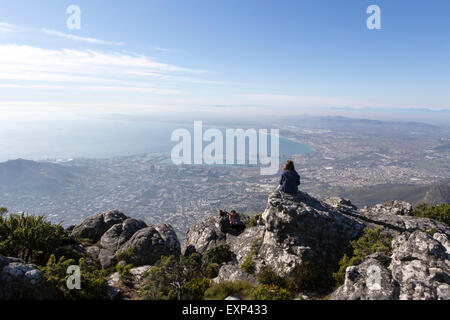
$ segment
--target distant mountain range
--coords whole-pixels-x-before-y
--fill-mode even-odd
[[[424,202],[430,204],[450,203],[450,182],[444,182],[442,183],[429,186],[417,185],[407,185],[397,184],[379,185],[362,189],[346,190],[340,194],[341,197],[352,199],[352,203],[359,207],[365,206],[369,206],[393,200],[393,199],[405,201],[415,205]]]
[[[42,194],[57,194],[63,191],[65,187],[71,184],[76,183],[81,181],[82,175],[87,174],[84,169],[47,162],[39,162],[20,159],[12,160],[6,162],[0,163],[0,192],[22,192],[20,193],[30,192]]]

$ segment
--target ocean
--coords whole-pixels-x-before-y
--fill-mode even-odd
[[[187,129],[193,133],[193,125],[144,121],[97,119],[79,119],[75,120],[29,120],[9,122],[5,120],[0,127],[0,162],[19,158],[32,160],[87,158],[94,159],[157,153],[170,154],[171,150],[178,143],[170,141],[172,132],[177,129]],[[306,145],[281,137],[280,142],[280,155],[305,154],[313,152],[313,149]],[[204,130],[209,129],[205,123]]]

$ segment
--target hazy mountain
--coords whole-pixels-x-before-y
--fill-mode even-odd
[[[346,190],[340,193],[340,196],[345,198],[352,199],[352,203],[359,207],[368,206],[372,206],[378,203],[383,203],[392,200],[392,199],[405,201],[414,204],[425,202],[431,204],[450,203],[450,182],[446,183],[438,184],[429,186],[415,185],[389,184],[385,185],[378,185],[363,189],[358,189]]]
[[[424,202],[428,203],[429,204],[433,204],[450,203],[450,182],[440,184],[431,186],[424,198]]]
[[[0,192],[33,192],[49,194],[53,194],[63,192],[64,188],[76,182],[80,181],[81,176],[85,174],[86,170],[75,167],[46,162],[39,162],[20,159],[8,161],[0,164]]]

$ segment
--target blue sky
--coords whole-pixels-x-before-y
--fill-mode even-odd
[[[95,108],[102,111],[116,110],[196,110],[213,106],[264,106],[282,112],[283,108],[300,109],[330,107],[415,108],[450,109],[450,1],[364,0],[292,0],[191,0],[139,0],[117,1],[83,0],[79,1],[31,0],[0,1],[0,106],[3,114],[22,108]],[[367,7],[373,3],[381,8],[382,30],[366,29]],[[81,30],[68,30],[66,8],[73,3],[81,8]]]

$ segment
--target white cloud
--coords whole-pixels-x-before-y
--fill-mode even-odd
[[[115,45],[120,46],[124,44],[123,42],[116,42],[99,39],[88,37],[83,37],[65,33],[59,31],[46,29],[42,29],[42,33],[43,32],[48,35],[56,36],[70,40],[72,40],[84,42],[92,44],[113,45]]]
[[[0,33],[11,33],[16,32],[18,28],[14,25],[9,23],[4,22],[0,22]]]
[[[153,50],[164,52],[171,53],[180,53],[184,52],[183,50],[169,49],[156,46],[152,47]]]
[[[119,52],[105,52],[93,50],[57,49],[59,50],[41,48],[25,45],[0,45],[0,88],[24,88],[34,89],[38,88],[63,89],[69,89],[124,92],[139,92],[153,94],[178,94],[180,90],[172,87],[180,82],[195,82],[202,83],[202,80],[198,80],[188,75],[201,73],[205,71],[185,68],[156,61],[146,56]],[[213,81],[209,82],[205,80],[204,83],[214,83]]]

